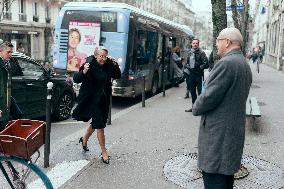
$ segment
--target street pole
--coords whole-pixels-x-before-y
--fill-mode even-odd
[[[145,75],[143,75],[142,89],[142,107],[145,107]]]
[[[109,110],[108,116],[107,125],[111,125],[111,116],[112,102],[112,95],[111,93],[109,99],[110,97],[109,101],[110,99]]]
[[[165,67],[165,59],[166,51],[165,53],[166,47],[166,42],[165,38],[166,39],[164,35],[163,34],[162,45],[162,61],[161,59],[162,63],[162,83],[163,93],[163,97],[165,97],[165,70],[166,72]]]
[[[49,163],[50,147],[50,141],[51,123],[51,106],[52,92],[53,84],[52,82],[48,82],[47,85],[47,93],[46,110],[46,127],[45,138],[44,155],[44,166],[45,168],[49,167]]]

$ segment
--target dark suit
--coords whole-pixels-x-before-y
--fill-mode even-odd
[[[105,64],[101,65],[97,62],[95,56],[91,56],[86,59],[86,63],[90,63],[89,71],[85,74],[83,74],[84,65],[80,66],[79,72],[75,73],[73,78],[75,83],[82,83],[79,91],[78,100],[78,105],[74,110],[72,116],[75,119],[79,121],[83,121],[87,122],[92,118],[96,117],[98,112],[102,118],[100,116],[100,124],[104,124],[104,127],[106,122],[106,117],[108,113],[109,102],[109,98],[112,92],[112,87],[111,89],[112,84],[111,79],[119,79],[121,76],[120,67],[110,59],[106,60]]]
[[[208,60],[205,53],[199,48],[193,52],[191,51],[189,52],[188,59],[184,67],[184,69],[187,69],[189,74],[185,73],[186,82],[187,86],[187,90],[190,91],[192,99],[192,103],[193,105],[197,97],[196,89],[198,92],[198,96],[201,92],[202,86],[202,78],[204,74],[204,69],[208,63]],[[195,61],[194,68],[190,68],[190,57],[192,54],[193,53],[194,53]]]
[[[9,69],[5,66],[4,60],[0,57],[0,87],[1,85],[0,94],[0,109],[2,112],[2,116],[0,119],[0,130],[2,130],[5,126],[9,119],[10,98],[11,96],[11,77]]]
[[[226,175],[232,175],[239,170],[243,151],[245,135],[245,124],[246,102],[252,81],[252,74],[249,66],[240,49],[234,49],[226,54],[215,64],[204,84],[204,91],[197,99],[193,106],[193,115],[202,115],[201,119],[198,142],[198,166],[203,172]]]

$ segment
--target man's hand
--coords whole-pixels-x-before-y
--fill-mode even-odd
[[[112,61],[112,63],[115,65],[119,64],[117,63],[115,58],[110,56],[107,57]]]
[[[89,65],[91,65],[89,63],[85,63],[84,65],[83,74],[86,74],[87,73],[89,69]]]

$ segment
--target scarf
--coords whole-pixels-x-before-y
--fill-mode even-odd
[[[190,69],[196,68],[195,67],[195,53],[199,50],[197,49],[191,49],[190,62],[189,61]]]

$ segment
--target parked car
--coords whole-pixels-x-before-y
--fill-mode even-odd
[[[66,119],[70,117],[72,108],[74,104],[75,98],[75,93],[73,89],[73,85],[72,81],[68,80],[66,76],[57,76],[53,74],[39,63],[27,56],[21,53],[13,53],[10,63],[11,63],[12,85],[12,95],[16,100],[18,105],[23,113],[23,117],[31,119],[45,116],[46,112],[47,84],[49,82],[53,82],[52,105],[52,116],[57,120],[62,120]]]

